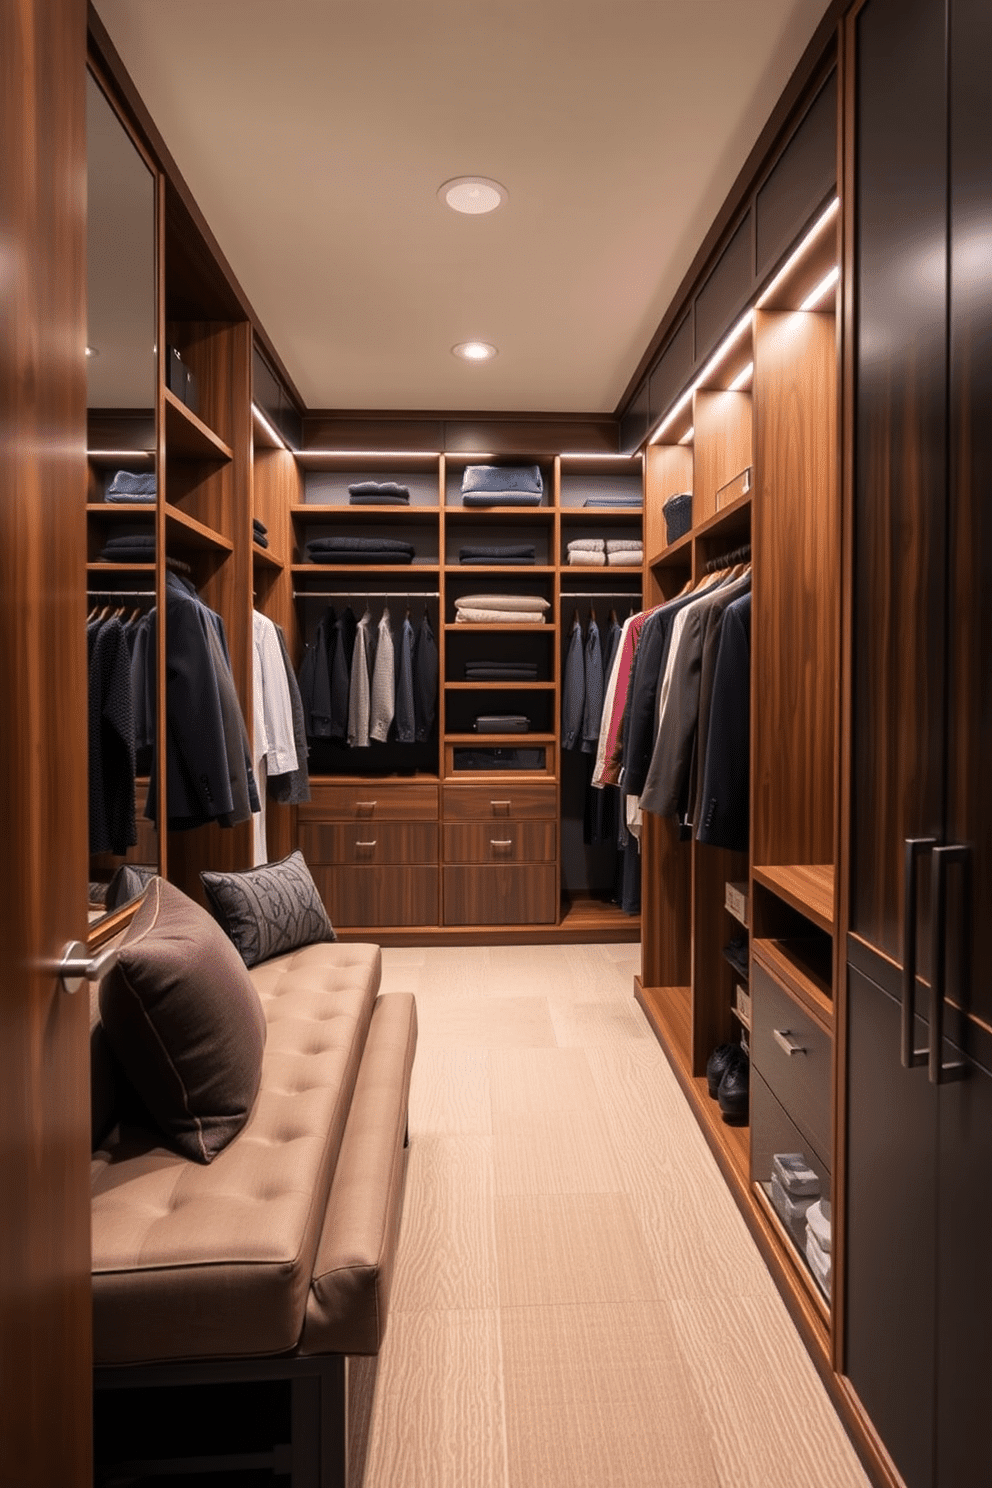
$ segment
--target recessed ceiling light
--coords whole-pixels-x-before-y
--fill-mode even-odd
[[[490,344],[479,341],[468,341],[455,345],[452,349],[452,353],[462,359],[474,362],[480,362],[493,359],[497,354],[497,349]]]
[[[495,181],[487,178],[467,176],[446,181],[439,189],[438,196],[453,210],[464,214],[477,215],[492,212],[507,199],[508,194],[505,188]]]

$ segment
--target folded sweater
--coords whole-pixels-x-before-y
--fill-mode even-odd
[[[490,507],[503,505],[524,507],[539,506],[542,500],[541,493],[505,489],[493,492],[475,491],[462,494],[462,504],[467,507]]]
[[[539,596],[523,594],[474,594],[461,597],[455,599],[456,608],[493,609],[527,611],[547,611],[550,607],[549,601]]]
[[[606,546],[604,538],[586,538],[584,539],[574,539],[568,542],[566,548],[567,552],[584,551],[603,552]]]
[[[544,624],[546,616],[542,613],[531,611],[459,608],[456,613],[456,623],[493,624]]]
[[[519,466],[468,465],[464,470],[461,488],[463,493],[479,493],[508,492],[541,494],[543,490],[543,481],[539,465]]]
[[[569,565],[586,566],[605,566],[607,556],[604,551],[577,550],[568,554],[568,561]]]

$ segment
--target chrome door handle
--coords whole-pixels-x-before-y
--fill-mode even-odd
[[[93,956],[89,956],[84,942],[74,941],[67,944],[55,969],[63,984],[64,991],[70,994],[76,993],[84,981],[98,982],[111,970],[118,960],[118,945],[110,944]]]
[[[936,1085],[948,1080],[960,1079],[967,1068],[962,1061],[943,1062],[943,1021],[946,987],[946,872],[950,864],[960,864],[964,874],[963,924],[961,960],[961,978],[965,991],[970,983],[971,924],[970,848],[958,844],[935,848],[932,893],[933,962],[931,977],[930,1018],[930,1037],[928,1076],[930,1083]]]
[[[806,1047],[796,1042],[790,1030],[773,1028],[773,1037],[779,1045],[790,1057],[799,1054],[805,1054],[807,1051]]]
[[[916,968],[917,964],[917,929],[918,861],[923,852],[936,848],[938,839],[931,837],[905,839],[904,896],[904,941],[901,1031],[900,1053],[902,1066],[907,1069],[927,1063],[930,1051],[926,1048],[916,1049],[914,1037]]]

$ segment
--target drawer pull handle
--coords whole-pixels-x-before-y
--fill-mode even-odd
[[[795,1041],[790,1030],[773,1029],[773,1036],[782,1049],[790,1056],[798,1054],[804,1054],[808,1051],[804,1046]]]
[[[365,814],[370,815],[374,812],[377,805],[377,800],[361,801],[356,802],[356,812],[359,814]]]
[[[504,848],[509,848],[513,846],[512,839],[490,839],[490,845],[495,848],[503,847]]]
[[[356,848],[369,849],[374,849],[377,844],[377,840],[374,839],[370,841],[356,841],[355,845]]]
[[[511,803],[509,800],[491,800],[491,806],[494,812],[500,814],[509,814]]]

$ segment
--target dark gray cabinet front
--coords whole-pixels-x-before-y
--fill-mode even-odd
[[[992,1196],[992,986],[986,937],[992,891],[992,236],[992,91],[988,87],[992,10],[987,0],[868,0],[854,16],[854,477],[851,657],[852,701],[848,971],[846,994],[845,1371],[908,1488],[986,1488],[992,1481]]]

